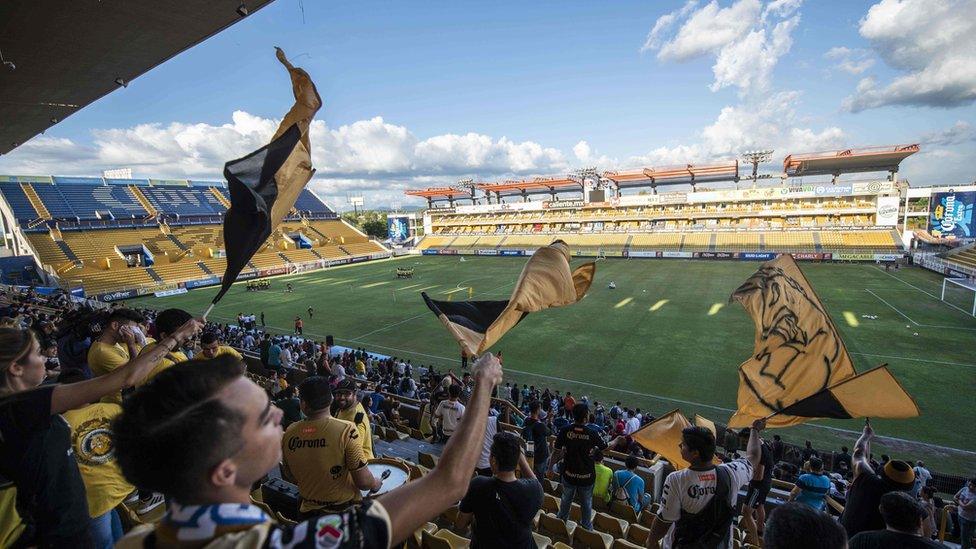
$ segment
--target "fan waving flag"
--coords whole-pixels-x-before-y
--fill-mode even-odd
[[[783,427],[805,422],[806,417],[784,413],[784,408],[857,374],[844,344],[823,305],[791,256],[784,254],[766,263],[733,293],[730,299],[741,303],[755,323],[754,353],[739,367],[738,409],[729,422],[731,428],[747,427],[756,419],[770,416],[768,426]]]
[[[538,249],[527,262],[520,275],[509,301],[464,301],[458,302],[433,300],[425,293],[421,293],[427,305],[438,317],[469,357],[481,355],[529,313],[576,303],[583,297],[592,283],[595,272],[595,263],[586,263],[571,272],[569,263],[570,253],[568,245],[559,239],[548,246]]]
[[[313,117],[322,104],[314,83],[305,71],[290,64],[282,51],[276,47],[276,56],[290,73],[295,102],[280,124],[269,144],[242,158],[228,162],[225,166],[224,173],[229,185],[231,206],[224,218],[224,233],[227,267],[222,279],[222,287],[211,303],[216,304],[235,281],[240,272],[293,207],[299,195],[314,174],[310,158],[309,127]]]
[[[781,414],[804,417],[833,418],[846,419],[862,417],[901,418],[918,417],[919,410],[914,400],[904,389],[888,369],[886,364],[840,382],[792,404],[781,410]]]
[[[675,469],[682,469],[691,465],[681,457],[679,445],[682,440],[682,430],[692,425],[680,410],[676,409],[658,418],[635,432],[630,436],[641,446],[658,454],[673,465]]]

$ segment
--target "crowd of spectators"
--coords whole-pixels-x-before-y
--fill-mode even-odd
[[[976,523],[976,479],[969,481],[948,502],[938,498],[925,465],[871,454],[874,431],[868,423],[851,451],[822,452],[808,442],[799,452],[789,452],[778,435],[763,440],[764,422],[738,432],[689,427],[682,432],[681,455],[692,466],[667,474],[660,499],[654,502],[638,469],[652,456],[632,435],[655,417],[617,402],[608,407],[583,395],[504,381],[501,360],[488,353],[457,373],[356,349],[339,352],[300,334],[274,335],[263,330],[263,318],[241,313],[236,324],[205,322],[180,309],[136,310],[118,306],[95,309],[62,293],[41,296],[28,292],[0,292],[0,476],[16,489],[16,515],[0,517],[0,540],[27,547],[199,547],[217,539],[229,545],[319,547],[324,534],[335,547],[381,547],[398,543],[459,500],[456,527],[478,547],[533,547],[533,520],[543,503],[542,479],[557,478],[562,490],[556,519],[567,520],[575,502],[581,508],[580,528],[592,530],[593,499],[655,513],[647,547],[731,547],[732,525],[738,521],[752,543],[769,547],[937,547],[935,511],[947,506],[963,548],[971,547]],[[380,496],[363,500],[360,490],[376,492],[384,483],[364,465],[373,457],[373,427],[400,425],[400,406],[425,403],[433,442],[445,444],[439,462],[429,474]],[[251,490],[281,463],[281,475],[299,487],[298,525],[279,524],[250,502]],[[156,526],[136,528],[122,538],[121,504],[143,514],[165,502],[168,512]],[[791,482],[796,488],[767,518],[764,512],[773,478]],[[247,376],[241,353],[257,357],[268,376]],[[626,455],[617,472],[604,465],[606,452]],[[516,426],[517,434],[501,429],[501,418]]]

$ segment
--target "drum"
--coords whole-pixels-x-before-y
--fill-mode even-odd
[[[407,482],[409,478],[410,472],[408,465],[397,459],[387,458],[382,457],[369,460],[367,466],[374,477],[382,479],[382,486],[377,492],[371,492],[367,490],[362,491],[362,497],[381,495],[401,486]]]

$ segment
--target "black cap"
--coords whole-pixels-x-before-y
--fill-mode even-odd
[[[353,379],[347,377],[338,383],[335,389],[335,392],[339,392],[343,391],[354,392],[358,389],[356,383]]]

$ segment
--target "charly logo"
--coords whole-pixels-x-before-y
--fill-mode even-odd
[[[107,420],[103,418],[96,418],[82,423],[73,435],[73,445],[76,449],[76,459],[86,466],[97,466],[109,462],[114,458],[114,446],[111,432]]]

